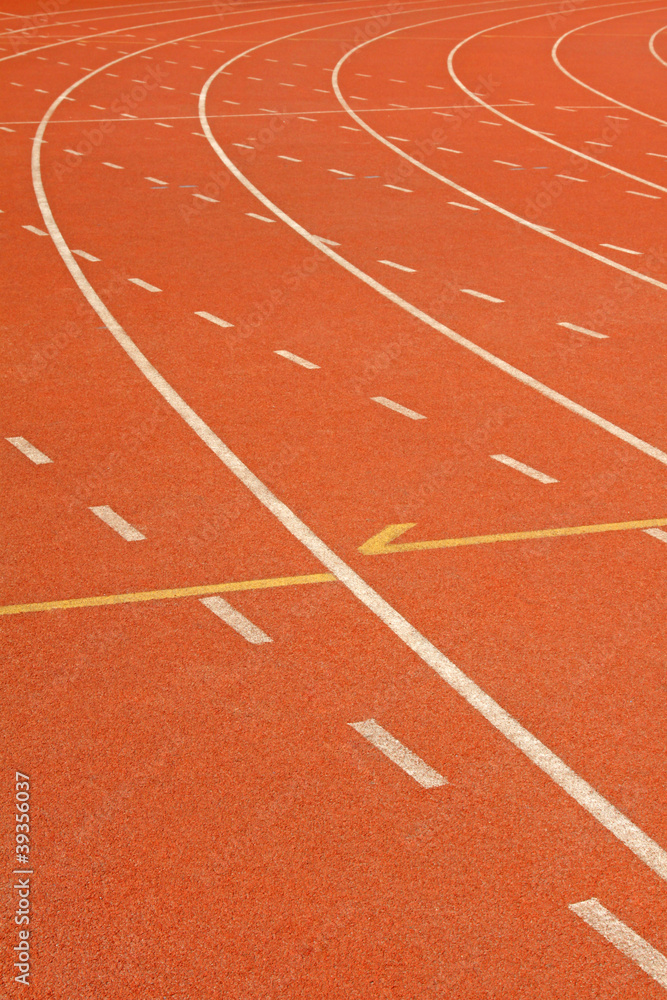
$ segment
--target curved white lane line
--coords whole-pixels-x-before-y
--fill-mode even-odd
[[[119,18],[125,16],[123,13],[86,18],[76,18],[71,21],[54,22],[48,25],[36,24],[6,31],[0,37],[6,39],[13,35],[25,36],[28,31],[46,29],[50,30],[63,27],[79,26],[87,23]],[[207,7],[216,7],[215,2],[209,2],[172,8],[156,11],[133,12],[126,15],[131,17],[150,16],[154,13],[164,14],[186,10],[195,10]],[[144,24],[140,23],[125,26],[124,31],[142,28]],[[214,10],[211,15],[221,16]],[[100,32],[99,38],[108,32]],[[31,17],[26,15],[26,20],[31,20]]]
[[[523,218],[495,203],[458,184],[409,154],[368,125],[346,101],[339,87],[339,71],[346,60],[363,48],[386,37],[408,29],[398,28],[361,43],[344,55],[335,66],[332,76],[332,85],[338,101],[351,117],[367,132],[398,155],[419,169],[450,187],[511,220],[588,257],[649,284],[667,291],[667,283],[638,271],[564,238],[537,224]],[[428,21],[412,27],[421,27],[437,22]]]
[[[667,880],[667,852],[599,793],[507,712],[404,618],[331,549],[266,486],[224,443],[196,412],[187,404],[143,354],[111,313],[80,269],[55,220],[43,186],[41,174],[41,141],[51,116],[67,94],[79,84],[74,84],[54,101],[39,125],[32,150],[32,176],[38,203],[46,226],[62,259],[80,290],[116,341],[153,387],[203,442],[256,498],[301,543],[362,603],[410,649],[529,759],[663,880]],[[205,123],[205,93],[219,71],[208,80],[200,97],[201,115]],[[324,244],[314,243],[324,250]]]
[[[453,48],[449,54],[447,64],[450,75],[459,88],[478,104],[505,121],[547,143],[595,164],[603,168],[661,191],[667,193],[667,187],[626,171],[607,162],[599,160],[586,153],[564,144],[528,126],[521,123],[488,104],[473,92],[467,88],[454,71],[453,62],[455,56],[465,45],[482,35],[501,28],[524,23],[536,17],[529,17],[502,23],[475,33],[464,39]],[[541,14],[535,16],[540,18],[546,15]],[[653,8],[658,11],[664,8]],[[616,6],[625,4],[612,4]]]
[[[634,113],[657,122],[662,125],[667,125],[667,121],[663,119],[640,110],[602,92],[589,85],[566,69],[558,58],[558,49],[564,40],[577,32],[596,25],[625,17],[630,17],[667,9],[663,7],[650,10],[636,11],[594,21],[577,27],[563,34],[554,44],[552,48],[552,58],[555,64],[569,79],[596,95]]]
[[[655,47],[655,41],[658,36],[667,29],[667,24],[657,30],[651,37],[649,41],[649,49],[654,57],[663,65],[667,68],[667,61],[662,58],[658,53]]]

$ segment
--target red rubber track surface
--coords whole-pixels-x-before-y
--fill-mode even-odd
[[[0,404],[4,570],[0,620],[4,650],[2,713],[3,998],[26,995],[16,976],[14,771],[31,776],[30,992],[38,1000],[251,1000],[659,998],[667,987],[568,908],[593,897],[665,957],[666,881],[491,725],[339,580],[224,594],[272,643],[252,645],[192,596],[38,611],[34,603],[327,573],[327,567],[220,461],[123,351],[66,265],[69,248],[95,259],[71,258],[137,348],[206,424],[293,513],[475,683],[664,850],[667,846],[665,799],[665,538],[636,529],[369,555],[359,547],[390,524],[415,524],[402,542],[667,518],[665,384],[667,97],[667,62],[667,10],[648,2],[564,4],[327,1],[45,5],[6,0],[0,20],[3,393]],[[349,726],[372,718],[448,781],[425,789]],[[622,430],[612,434],[448,338],[405,308],[405,303]],[[129,543],[88,509],[107,505],[146,537]],[[23,437],[53,461],[36,465],[5,439]],[[506,455],[556,480],[547,484],[492,459]],[[416,412],[420,421],[378,404],[378,396]],[[306,369],[277,350],[319,366]]]

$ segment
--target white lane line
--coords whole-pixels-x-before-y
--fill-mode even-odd
[[[145,176],[146,180],[153,183],[164,186],[168,186],[168,182],[149,176]]]
[[[447,780],[391,735],[372,718],[362,722],[348,724],[354,729],[389,759],[425,788],[439,787],[447,784]]]
[[[196,311],[194,314],[211,322],[223,328],[230,328],[234,325],[206,311]]]
[[[39,229],[31,225],[24,225],[21,227],[35,234],[41,236],[46,236],[49,234]]]
[[[291,162],[295,162],[299,163],[303,161],[302,160],[297,158],[285,155],[278,154],[278,158]]]
[[[416,273],[416,269],[411,268],[385,259],[380,259],[378,262],[390,267],[406,272],[411,273]]]
[[[654,195],[629,189],[625,192],[634,195],[655,200],[661,200],[661,196]]]
[[[503,303],[504,300],[472,289],[462,288],[461,291],[472,296],[488,301],[495,303]]]
[[[523,463],[502,454],[498,454],[489,456],[493,459],[544,484],[556,483],[559,481]]]
[[[521,167],[518,164],[507,161],[499,160],[500,159],[495,159],[492,161],[498,164],[505,165],[516,168]]]
[[[72,253],[82,258],[91,262],[99,262],[101,258],[98,258],[84,251],[80,250],[72,250]]]
[[[206,196],[200,193],[193,193],[193,197],[211,203],[218,203],[220,200],[210,197],[211,196]]]
[[[319,369],[319,366],[300,357],[286,350],[276,350],[274,353],[308,369]]]
[[[144,540],[145,536],[121,517],[108,506],[97,506],[89,508],[96,516],[128,541]]]
[[[404,187],[399,186],[387,183],[382,186],[407,193],[413,193],[412,189],[408,189]]]
[[[150,284],[146,282],[141,279],[135,278],[128,278],[127,280],[132,283],[148,291],[153,292],[160,292],[163,290],[155,286]]]
[[[349,172],[340,170],[333,168],[327,168],[329,172],[339,175],[347,177],[354,177],[355,175]]]
[[[271,638],[223,599],[217,595],[201,599],[201,603],[250,643],[257,644],[272,642]]]
[[[618,950],[637,965],[649,976],[659,983],[663,988],[667,989],[667,958],[606,908],[597,899],[593,898],[579,903],[569,904],[568,908],[588,924]]]
[[[577,332],[582,333],[597,339],[608,339],[608,336],[568,322],[559,322],[558,325],[564,328]]]
[[[262,221],[269,223],[274,223],[276,220],[251,212],[246,212],[245,214],[250,217]]]
[[[461,154],[462,152],[461,150],[445,147],[435,147],[439,150],[457,154]]]
[[[628,254],[633,255],[639,256],[644,254],[642,252],[636,251],[610,244],[606,243],[598,244],[604,247]]]
[[[102,161],[104,166],[105,165],[113,169],[121,170],[126,168],[123,168],[125,167],[107,161]]]
[[[659,528],[654,528],[652,529],[644,529],[645,533],[650,535],[655,538],[666,543],[667,543],[667,532]]]
[[[561,174],[557,174],[554,176],[564,179],[575,182],[588,183],[587,179],[581,178],[573,177],[569,175]]]
[[[479,207],[464,204],[456,201],[449,201],[448,204],[461,208],[466,209],[473,211],[480,211]]]
[[[415,411],[401,405],[385,397],[371,397],[372,400],[390,409],[414,420],[426,419],[424,415],[422,415]]]
[[[646,155],[667,159],[667,154],[663,154],[652,152],[647,152]]]
[[[31,461],[35,464],[43,464],[52,463],[52,460],[23,437],[9,437],[5,439],[16,448]]]

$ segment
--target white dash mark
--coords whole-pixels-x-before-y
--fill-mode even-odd
[[[608,148],[612,148],[610,144],[597,141],[592,141],[588,140],[584,143],[591,145]]]
[[[282,350],[276,350],[274,353],[308,369],[319,369],[319,366],[300,357],[288,351]]]
[[[101,258],[98,258],[84,251],[80,250],[73,250],[72,253],[82,258],[91,262],[99,262]]]
[[[659,528],[653,528],[651,529],[644,529],[645,533],[663,542],[667,543],[667,532]]]
[[[24,225],[21,227],[25,229],[36,235],[43,236],[47,236],[47,233],[31,225]]]
[[[224,328],[230,328],[234,325],[206,311],[196,311],[194,314]]]
[[[397,740],[373,719],[349,725],[365,738],[383,754],[425,788],[439,787],[447,784],[446,779],[428,765],[421,759]]]
[[[235,142],[231,144],[239,148],[249,149],[253,149],[254,148],[252,145]]]
[[[120,116],[129,119],[136,119],[139,117],[138,116],[128,113],[121,113]]]
[[[448,204],[465,209],[476,211],[480,211],[479,208],[454,201],[449,201]]]
[[[173,128],[173,126],[171,125],[160,122],[154,122],[155,125],[160,127],[169,128]]]
[[[313,88],[313,92],[324,93],[322,94],[327,94],[331,93],[331,91],[319,88]]]
[[[667,154],[661,154],[653,152],[647,152],[646,156],[647,155],[660,158],[667,159]]]
[[[496,303],[503,303],[504,300],[472,289],[462,288],[461,291],[472,296],[491,302]]]
[[[385,187],[407,193],[413,193],[412,189],[408,189],[404,187],[399,186],[387,183],[388,184],[384,184]]]
[[[317,122],[317,119],[309,118],[311,117],[301,116],[296,116],[301,120],[305,120],[311,122]]]
[[[250,643],[257,644],[272,642],[271,638],[218,595],[201,599],[201,603],[216,615]]]
[[[493,162],[503,165],[505,165],[516,168],[521,167],[518,164],[507,161],[503,161],[498,159],[494,159]]]
[[[90,107],[97,110],[105,110],[107,109],[103,106],[93,105],[91,103]]]
[[[291,162],[295,162],[299,163],[303,161],[300,159],[285,155],[278,154],[278,158]]]
[[[634,191],[636,190],[627,189],[626,193],[630,193],[630,194],[647,198],[655,200],[661,200],[660,196],[658,196],[644,192]]]
[[[327,238],[319,237],[315,236],[316,239],[325,244],[331,246],[340,246],[340,243]]]
[[[12,437],[5,439],[11,444],[19,450],[26,457],[35,464],[44,464],[51,463],[52,460],[23,437]]]
[[[584,183],[588,183],[586,179],[582,178],[573,177],[569,175],[560,174],[556,174],[557,177],[571,181]]]
[[[632,255],[643,255],[642,252],[636,251],[610,244],[606,243],[601,243],[600,246],[601,246],[621,252]]]
[[[89,508],[95,515],[124,538],[128,541],[144,540],[145,536],[116,513],[108,506],[98,506]]]
[[[366,78],[371,78],[371,74],[361,73],[356,73],[353,75]]]
[[[361,100],[361,101],[365,101],[369,100],[367,98],[354,95],[350,95],[350,99]]]
[[[406,272],[412,273],[416,273],[416,269],[411,268],[385,259],[378,260],[378,262],[390,267]]]
[[[493,459],[544,484],[556,483],[559,481],[523,463],[502,454],[489,456]]]
[[[387,138],[393,140],[393,141],[404,142],[409,142],[410,140],[403,138],[389,135]]]
[[[328,168],[328,171],[337,175],[348,177],[354,177],[355,175],[351,173],[333,168]]]
[[[358,132],[362,130],[357,128],[345,125],[340,125],[339,127],[346,130],[356,131]]]
[[[162,290],[156,286],[150,284],[146,282],[141,279],[133,278],[128,278],[127,280],[132,283],[148,291],[153,292],[161,292]]]
[[[435,147],[439,150],[457,154],[461,154],[462,152],[461,150],[445,147]]]
[[[286,87],[290,87],[292,88],[296,86],[295,84],[291,83],[284,82],[280,82],[279,85],[282,86]]]
[[[404,84],[407,82],[405,80],[395,79],[391,79],[391,77],[389,82],[393,82],[397,83]]]
[[[11,128],[7,126],[0,126],[0,127],[3,131],[12,133],[16,131],[16,130]]]
[[[276,220],[251,212],[247,212],[246,215],[253,218],[269,223],[274,223]]]
[[[416,420],[426,419],[424,415],[422,415],[415,411],[401,405],[385,397],[371,397],[371,400],[376,402],[411,419]]]
[[[150,182],[160,185],[164,186],[168,186],[168,182],[149,176],[146,176],[145,179]]]
[[[64,148],[64,152],[65,152],[71,155],[78,156],[83,156],[83,155],[80,151],[74,150],[70,148]]]
[[[113,169],[120,170],[125,169],[124,167],[111,162],[103,161],[103,165],[105,165]]]
[[[229,105],[240,106],[240,102],[228,99],[224,99],[223,102],[229,104]]]
[[[427,89],[433,89],[442,90],[446,89],[442,86],[434,85],[426,85]]]
[[[608,336],[568,322],[559,322],[558,325],[564,328],[577,332],[582,333],[597,339],[608,339]]]
[[[198,193],[194,193],[192,197],[211,203],[218,203],[220,200]]]
[[[606,908],[597,899],[593,898],[582,902],[568,905],[571,910],[624,955],[639,966],[645,973],[659,983],[663,988],[667,989],[667,958]]]
[[[481,120],[480,118],[479,122],[485,124],[493,126],[499,127],[503,124],[498,122],[486,120]]]

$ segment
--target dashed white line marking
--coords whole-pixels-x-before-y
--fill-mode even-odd
[[[274,353],[308,369],[319,369],[319,366],[300,357],[286,350],[276,350]]]
[[[171,125],[160,122],[154,122],[155,125],[159,127],[169,128],[173,128],[173,126]]]
[[[394,107],[400,109],[409,109],[409,106],[389,102],[388,105],[390,107]]]
[[[416,273],[416,269],[411,268],[385,259],[380,259],[378,262],[390,267],[406,272],[412,273]]]
[[[491,458],[544,484],[549,484],[556,483],[559,481],[523,463],[509,457],[503,454],[491,455]]]
[[[224,328],[230,328],[234,325],[206,311],[196,311],[194,314]]]
[[[369,100],[367,98],[354,95],[350,95],[350,99],[365,101]]]
[[[201,599],[201,603],[250,643],[257,644],[272,642],[271,638],[218,595]]]
[[[503,165],[505,165],[516,168],[521,167],[518,164],[507,161],[503,161],[498,159],[494,159],[493,162]]]
[[[335,174],[347,177],[354,177],[355,175],[351,173],[333,168],[328,168],[328,171]]]
[[[317,122],[317,119],[309,118],[311,117],[301,116],[296,116],[301,120],[305,120],[311,122]]]
[[[606,908],[597,899],[593,898],[582,902],[568,905],[570,909],[618,950],[637,965],[649,976],[659,983],[663,988],[667,989],[667,958]]]
[[[258,82],[262,82],[263,78],[259,78],[250,76],[248,76],[248,79],[251,80]]]
[[[105,110],[107,109],[103,106],[100,106],[91,104],[90,107],[97,110]]]
[[[340,125],[339,127],[346,130],[356,131],[358,132],[362,130],[358,128],[345,125]]]
[[[160,85],[160,89],[163,89],[169,91],[175,91],[176,89],[175,87],[164,85]]]
[[[403,84],[407,83],[406,82],[405,80],[395,79],[390,79],[389,83],[390,82],[393,82]]]
[[[600,246],[601,246],[631,255],[635,255],[639,256],[644,254],[642,252],[636,251],[610,244],[606,243],[601,243]]]
[[[461,291],[472,296],[491,302],[496,303],[503,303],[504,300],[475,290],[466,288],[462,288]]]
[[[667,154],[661,154],[653,152],[647,152],[646,155],[667,159]]]
[[[42,236],[46,236],[49,234],[31,225],[24,225],[21,227],[25,229],[36,235]]]
[[[557,174],[554,176],[571,181],[586,183],[587,181],[586,179],[582,178],[573,177],[569,175],[561,174]]]
[[[559,322],[558,325],[564,328],[577,332],[582,333],[597,339],[608,339],[608,336],[574,324],[567,322]]]
[[[408,193],[413,193],[412,189],[408,189],[404,187],[399,186],[387,183],[388,184],[384,184],[384,188],[385,187],[403,192]]]
[[[233,141],[232,145],[239,148],[250,149],[255,148],[251,145],[242,143],[234,142]]]
[[[333,93],[329,90],[327,90],[319,88],[313,88],[313,91],[319,93],[328,94]]]
[[[457,154],[461,154],[462,152],[461,150],[445,147],[435,147],[439,150]]]
[[[419,413],[393,401],[385,397],[371,397],[371,400],[380,404],[411,419],[416,420],[426,419],[424,415],[419,414]]]
[[[585,144],[608,148],[612,148],[611,144],[601,142],[597,141],[593,141],[585,140]],[[542,133],[545,134],[547,133]]]
[[[340,246],[340,243],[323,237],[314,236],[313,238],[318,240],[323,243],[330,246]]]
[[[427,89],[433,89],[442,90],[446,89],[442,86],[434,85],[426,85]]]
[[[103,161],[103,165],[105,165],[113,169],[121,170],[126,168],[123,167],[123,166],[112,163],[107,161]]]
[[[89,508],[96,516],[128,541],[144,540],[145,536],[121,517],[108,506],[98,506]]]
[[[667,543],[667,532],[662,529],[658,528],[651,529],[644,529],[645,533],[663,542]]]
[[[391,735],[372,718],[363,722],[348,724],[354,729],[389,759],[425,788],[439,787],[447,784],[447,780]]]
[[[223,102],[224,103],[235,106],[240,106],[240,102],[229,99],[224,99]]]
[[[73,254],[91,262],[99,262],[101,258],[98,258],[84,251],[80,250],[72,250]]]
[[[70,148],[64,148],[64,152],[65,152],[71,155],[78,156],[83,156],[83,155],[80,151],[74,150]]]
[[[502,123],[493,121],[478,119],[479,123],[481,123],[498,127],[502,127]]]
[[[274,223],[276,220],[251,212],[247,212],[246,215],[252,218],[269,223]]]
[[[366,78],[371,78],[371,74],[361,73],[356,73],[353,75]]]
[[[6,132],[14,133],[16,130],[6,126],[0,126],[1,129]]]
[[[273,58],[266,57],[264,61],[267,61],[277,63],[278,61],[277,59]]]
[[[475,211],[481,211],[478,207],[467,205],[463,203],[460,203],[456,201],[449,201],[448,204],[461,208],[470,210]]]
[[[651,194],[645,192],[641,192],[629,189],[625,192],[630,194],[647,198],[654,200],[661,200],[661,197]]]
[[[411,141],[405,138],[393,136],[387,136],[388,139],[399,142],[408,142]]]
[[[295,84],[286,82],[279,82],[280,87],[281,86],[293,88],[296,86]]]
[[[128,113],[121,113],[120,116],[125,118],[137,120],[138,116]]]
[[[52,463],[52,460],[23,437],[11,437],[5,439],[16,448],[31,461],[35,464],[43,464]]]
[[[45,90],[40,88],[35,88],[35,92],[44,94],[48,94],[48,91]]]
[[[135,278],[128,278],[127,280],[132,283],[148,291],[153,292],[161,292],[162,290],[156,286],[150,284],[146,282],[141,279]]]
[[[146,176],[145,179],[150,182],[160,185],[164,186],[168,186],[168,182],[149,176]]]
[[[11,84],[13,86],[17,87],[21,87],[24,85],[21,83],[12,81]]]
[[[218,203],[220,199],[211,198],[213,197],[206,196],[200,193],[193,193],[193,197],[210,203]]]
[[[278,153],[278,158],[282,159],[287,161],[300,163],[302,160],[297,158],[285,155],[279,154]]]

